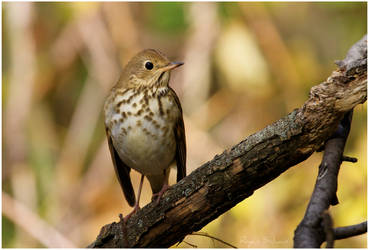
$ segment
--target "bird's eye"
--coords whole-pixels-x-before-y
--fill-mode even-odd
[[[145,63],[145,67],[148,71],[149,70],[153,69],[154,66],[152,62],[148,61]]]

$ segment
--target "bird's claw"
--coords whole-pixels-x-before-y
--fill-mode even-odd
[[[161,190],[157,193],[153,194],[152,199],[153,201],[156,196],[158,197],[156,200],[156,202],[157,206],[160,202],[160,200],[164,193],[168,190],[169,186],[166,184],[164,184]]]

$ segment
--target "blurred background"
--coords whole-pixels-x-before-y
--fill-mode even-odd
[[[326,79],[335,68],[334,60],[343,59],[348,49],[367,32],[366,3],[210,3],[154,3],[30,3],[2,3],[2,136],[2,247],[84,247],[94,241],[102,226],[118,220],[118,213],[128,214],[131,210],[124,198],[114,172],[106,141],[102,113],[104,98],[119,76],[120,70],[134,54],[145,48],[159,49],[173,60],[184,61],[185,65],[172,73],[171,84],[182,102],[187,139],[187,174],[221,152],[301,106],[307,100],[310,88]],[[289,170],[201,230],[239,247],[292,247],[294,229],[302,218],[312,192],[322,154],[316,152],[311,158]],[[363,222],[367,216],[367,107],[365,103],[355,109],[351,131],[345,151],[347,155],[358,158],[358,163],[343,163],[339,177],[338,197],[341,203],[330,210],[335,226],[344,226]],[[220,243],[201,236],[189,236],[177,247],[227,247]],[[367,235],[336,241],[336,247],[367,247]],[[151,198],[151,190],[146,179],[140,206],[147,204]],[[134,187],[137,193],[140,175],[133,171],[132,176]],[[176,172],[172,170],[170,184],[175,183]]]

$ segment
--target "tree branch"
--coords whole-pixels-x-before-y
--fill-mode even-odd
[[[339,227],[334,229],[334,238],[337,240],[343,239],[351,237],[356,236],[363,234],[367,232],[367,221],[360,223],[355,225],[343,227]]]
[[[318,248],[325,241],[327,241],[327,247],[333,247],[333,243],[334,239],[331,219],[325,219],[328,217],[327,210],[330,206],[338,204],[338,200],[336,195],[337,189],[337,180],[341,162],[348,157],[343,157],[343,153],[346,141],[350,130],[353,110],[347,112],[338,126],[335,133],[325,142],[324,153],[322,161],[320,165],[315,187],[303,219],[295,230],[294,243],[294,248]],[[360,54],[366,55],[366,36],[362,40],[357,43],[349,50],[348,54],[344,60],[336,63],[343,69],[348,69],[352,65],[358,65],[357,63],[363,62],[362,59],[356,61],[351,57],[356,57]],[[365,51],[362,46],[365,40]],[[328,233],[327,228],[331,228],[330,233]],[[347,72],[355,72],[351,70]]]
[[[324,142],[331,136],[345,113],[367,99],[366,60],[366,53],[360,53],[352,56],[352,61],[343,61],[338,70],[334,71],[327,80],[311,89],[309,98],[301,108],[295,110],[283,118],[259,132],[252,135],[230,149],[225,151],[200,167],[169,189],[164,195],[159,205],[152,203],[148,204],[128,220],[126,235],[123,235],[120,224],[115,222],[104,226],[96,240],[88,247],[168,247],[181,240],[188,234],[201,228],[252,194],[256,190],[274,179],[289,168],[306,159]],[[361,46],[367,42],[363,40],[359,42]]]
[[[330,205],[335,205],[339,203],[336,195],[337,189],[337,180],[345,144],[350,130],[353,111],[351,109],[344,117],[333,136],[326,141],[323,158],[319,167],[319,171],[314,189],[303,219],[295,230],[294,243],[294,248],[318,248],[324,241],[328,241],[328,236],[325,229],[327,220],[324,220],[326,212]],[[330,237],[332,241],[330,246],[333,247],[334,236]]]

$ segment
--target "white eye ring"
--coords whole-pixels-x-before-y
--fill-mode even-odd
[[[154,66],[152,62],[150,61],[146,61],[144,65],[147,70],[152,70]]]

